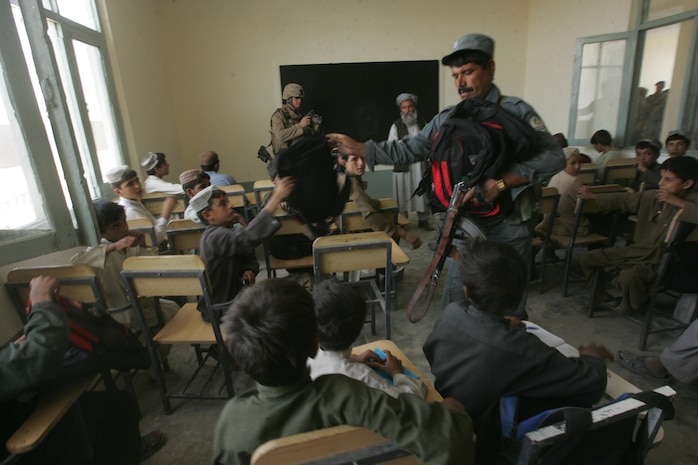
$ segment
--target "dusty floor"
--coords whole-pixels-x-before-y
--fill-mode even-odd
[[[532,282],[529,288],[528,311],[531,319],[573,345],[595,342],[604,344],[615,353],[621,348],[636,349],[641,324],[614,312],[600,312],[591,320],[585,313],[589,290],[585,284],[579,281],[571,285],[569,297],[561,297],[562,264],[548,266],[546,274],[546,293],[540,294],[538,282]],[[169,440],[164,448],[144,463],[151,465],[193,465],[210,463],[213,427],[224,401],[173,400],[174,412],[165,416],[155,385],[143,374],[137,374],[135,382],[143,417],[141,428],[144,433],[157,427],[168,434]],[[404,310],[413,290],[431,259],[432,255],[426,244],[434,235],[411,226],[410,230],[419,233],[425,241],[425,245],[416,251],[406,249],[411,261],[399,283],[399,310],[393,313],[393,339],[422,372],[430,376],[429,368],[420,347],[440,312],[440,293],[436,295],[430,311],[422,322],[410,324],[405,317]],[[698,463],[698,441],[694,438],[698,427],[698,386],[677,383],[672,386],[679,393],[675,399],[676,417],[665,425],[664,443],[649,453],[647,465],[690,465]],[[176,347],[170,356],[172,372],[167,375],[169,380],[176,382],[178,377],[185,374],[192,354],[191,348]],[[609,368],[644,390],[658,387],[660,383],[644,378],[624,369],[616,362],[610,362]],[[647,353],[657,353],[676,337],[668,334],[650,336]],[[358,343],[382,338],[382,326],[379,319],[377,336],[371,337],[368,325]],[[250,385],[250,380],[237,374],[234,382],[237,393]],[[259,277],[267,276],[263,270]],[[412,224],[417,224],[414,216]]]

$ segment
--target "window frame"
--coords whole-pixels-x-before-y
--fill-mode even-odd
[[[53,48],[48,33],[48,20],[57,22],[64,42],[58,46],[65,48],[70,75],[65,84],[73,87],[79,106],[77,118],[81,121],[88,147],[88,152],[100,196],[112,196],[109,184],[103,183],[95,143],[83,93],[72,43],[74,39],[100,49],[103,74],[115,129],[118,155],[123,163],[126,144],[126,139],[104,34],[79,24],[43,7],[42,0],[0,0],[0,53],[10,105],[8,111],[14,111],[31,170],[26,176],[33,176],[43,203],[49,228],[46,233],[26,238],[18,237],[0,243],[0,266],[86,244],[98,244],[99,234],[80,154]],[[39,109],[44,102],[38,102],[31,83],[30,70],[27,65],[12,11],[12,3],[20,7],[29,40],[32,58],[41,86],[46,109]],[[42,118],[42,110],[48,113],[58,154],[63,169],[60,174],[53,158],[48,134]],[[65,178],[77,224],[75,229],[69,205],[62,190],[59,175]],[[94,4],[100,26],[103,31],[99,7]]]
[[[570,109],[568,124],[568,140],[571,145],[584,146],[589,144],[588,139],[580,139],[576,134],[576,117],[578,109],[578,99],[582,68],[582,52],[585,44],[627,39],[625,62],[623,66],[623,74],[621,96],[617,118],[617,130],[614,136],[614,145],[627,146],[637,142],[631,140],[632,135],[628,128],[632,126],[636,108],[636,100],[632,98],[634,90],[638,88],[646,31],[686,21],[693,21],[692,40],[688,53],[685,81],[677,118],[681,127],[694,129],[698,123],[698,77],[698,48],[696,44],[698,40],[698,8],[666,17],[645,21],[648,15],[650,0],[636,0],[635,9],[635,27],[625,32],[613,33],[578,38],[576,42]]]

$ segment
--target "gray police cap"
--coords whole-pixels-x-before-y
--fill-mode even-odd
[[[468,50],[473,50],[482,52],[486,54],[492,59],[494,55],[494,41],[488,36],[478,33],[470,33],[459,38],[454,44],[451,53],[443,57],[441,61],[443,65],[449,65],[453,58],[461,52]]]

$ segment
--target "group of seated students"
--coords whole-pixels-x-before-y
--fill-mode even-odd
[[[170,171],[164,153],[149,152],[141,161],[147,173],[146,185],[166,193],[184,193],[188,200],[186,217],[205,224],[199,252],[205,263],[212,283],[214,304],[228,304],[220,315],[228,349],[237,366],[256,381],[255,388],[228,401],[214,429],[213,463],[220,464],[248,464],[255,449],[267,440],[340,424],[365,427],[384,436],[428,464],[495,463],[511,444],[499,432],[499,399],[515,395],[519,400],[518,419],[523,419],[549,408],[571,405],[589,407],[600,400],[606,387],[605,361],[613,357],[604,347],[593,344],[579,347],[580,357],[569,358],[529,334],[518,319],[505,316],[518,306],[526,290],[528,265],[511,246],[497,241],[466,240],[458,263],[467,304],[454,303],[445,308],[423,346],[443,403],[425,402],[425,384],[404,374],[400,360],[388,352],[383,359],[371,350],[354,356],[350,351],[363,326],[367,305],[352,288],[331,279],[317,285],[312,294],[292,279],[270,279],[254,284],[259,267],[253,250],[281,227],[273,215],[293,190],[295,180],[273,176],[275,188],[253,220],[247,221],[232,208],[225,192],[215,187],[235,180],[218,172],[220,162],[215,152],[203,152],[199,158],[201,168],[182,172],[179,185],[162,180]],[[698,178],[698,159],[673,155],[657,168],[658,145],[641,140],[637,146],[638,177],[656,180],[657,190],[596,196],[588,187],[574,184],[582,159],[579,152],[569,151],[567,168],[550,180],[572,204],[577,197],[594,198],[606,210],[624,210],[638,214],[638,232],[633,245],[592,250],[581,258],[588,277],[597,269],[619,273],[613,283],[623,292],[622,312],[633,313],[647,300],[647,285],[655,272],[662,239],[673,215],[682,208],[684,220],[698,223],[698,194],[692,193]],[[109,307],[128,306],[128,299],[118,276],[124,260],[129,256],[157,254],[157,247],[147,247],[142,233],[128,230],[126,219],[144,217],[152,219],[158,241],[162,241],[175,199],[165,200],[160,218],[153,217],[140,200],[145,193],[136,171],[121,165],[105,174],[120,202],[101,200],[94,203],[102,242],[76,255],[72,261],[91,264],[102,271]],[[361,202],[364,193],[361,160],[346,159],[340,162],[346,168],[355,201]],[[419,237],[388,223],[376,226],[419,247]],[[146,450],[131,455],[136,462],[162,445],[163,437],[148,438]],[[179,310],[176,303],[161,298],[164,319],[170,318]],[[147,323],[155,325],[155,305],[145,307]],[[57,290],[56,283],[36,282],[35,287]],[[121,322],[133,326],[131,312],[125,312]],[[28,328],[41,317],[41,310],[30,316]],[[374,206],[367,200],[367,222]]]
[[[604,212],[621,212],[637,215],[632,244],[591,250],[580,257],[580,263],[587,279],[591,283],[597,270],[610,274],[611,282],[622,294],[618,299],[603,289],[596,295],[597,303],[615,302],[618,311],[624,314],[636,313],[647,302],[649,290],[655,278],[667,230],[675,214],[682,209],[681,220],[690,223],[698,223],[696,184],[698,180],[698,162],[695,158],[684,156],[690,144],[688,137],[680,131],[671,131],[666,140],[668,158],[661,164],[657,162],[660,155],[661,145],[657,140],[639,140],[635,147],[635,165],[637,169],[635,179],[628,180],[629,192],[595,194],[589,186],[583,185],[579,178],[583,157],[577,149],[566,150],[567,164],[565,169],[551,178],[547,186],[557,188],[560,196],[556,218],[544,217],[542,222],[536,226],[536,231],[542,234],[553,219],[552,235],[567,236],[572,235],[575,219],[575,207],[578,198],[594,199]],[[597,163],[601,171],[607,161],[622,158],[622,154],[610,148],[610,136],[607,131],[602,130],[595,133],[591,141],[600,154]],[[589,218],[582,217],[577,227],[577,237],[587,236],[593,228]],[[603,276],[600,282],[605,283],[610,281]]]

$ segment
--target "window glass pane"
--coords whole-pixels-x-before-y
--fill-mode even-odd
[[[698,0],[650,0],[649,4],[647,21],[666,17],[698,8]]]
[[[0,186],[0,243],[17,238],[22,238],[43,233],[51,229],[47,222],[42,200],[34,180],[32,168],[29,162],[28,152],[8,96],[5,79],[0,82]],[[0,63],[0,73],[5,74]]]
[[[29,42],[20,8],[16,5],[12,5],[12,10],[26,64],[29,71],[32,87],[39,107],[49,143],[51,148],[51,153],[53,161],[59,173],[63,171],[61,162],[58,153],[53,133],[51,122],[49,118],[44,99],[38,79],[37,74],[30,47]],[[64,197],[71,213],[74,226],[77,227],[77,222],[72,207],[72,202],[64,176],[59,176]]]
[[[48,31],[55,55],[65,94],[73,129],[90,193],[93,198],[100,197],[100,193],[99,186],[101,182],[96,179],[94,168],[90,152],[86,131],[82,123],[80,107],[87,102],[80,102],[73,85],[74,79],[71,70],[67,54],[64,45],[60,26],[52,21],[48,21]]]
[[[73,39],[73,45],[81,83],[98,158],[98,162],[102,174],[123,163],[121,157],[118,143],[116,126],[112,112],[106,85],[106,77],[104,73],[103,58],[99,48]]]
[[[100,32],[98,16],[95,9],[94,0],[43,0],[44,7],[57,13],[64,17]]]
[[[624,59],[626,46],[626,40],[618,40],[605,42],[585,44],[582,51],[582,65],[577,103],[577,113],[575,121],[575,139],[589,139],[596,130],[605,129],[615,136],[617,131],[617,126]]]
[[[639,82],[639,89],[635,89],[636,107],[636,115],[630,120],[634,121],[632,142],[645,138],[664,140],[668,132],[675,129],[680,129],[679,114],[685,87],[685,78],[693,26],[692,20],[646,31]]]

